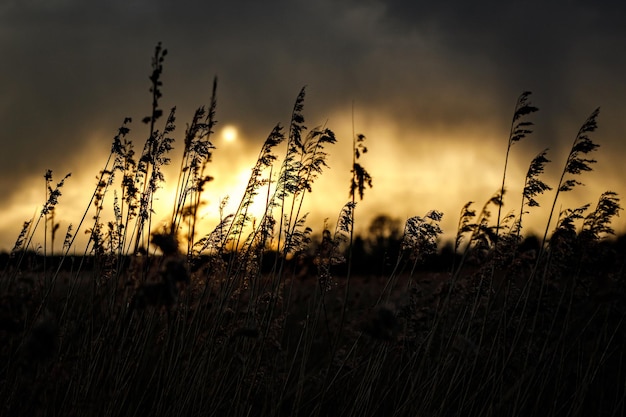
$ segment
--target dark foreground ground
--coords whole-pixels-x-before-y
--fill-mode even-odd
[[[413,271],[408,265],[379,274],[359,271],[348,280],[345,271],[322,277],[314,264],[291,263],[253,275],[254,269],[233,270],[238,261],[210,260],[179,271],[180,259],[131,260],[121,270],[96,260],[77,274],[65,267],[57,276],[35,264],[18,271],[5,266],[2,282],[0,321],[0,414],[8,416],[296,416],[617,416],[626,414],[626,350],[624,269],[619,257],[593,259],[557,257],[555,252],[549,263],[536,266],[534,258],[518,256],[505,263],[469,263],[456,275],[447,269]]]

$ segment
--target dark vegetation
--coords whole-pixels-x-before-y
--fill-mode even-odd
[[[363,163],[367,152],[365,136],[354,135],[348,202],[340,211],[335,225],[314,236],[301,209],[303,200],[326,165],[327,149],[337,141],[328,128],[306,129],[303,116],[304,90],[298,95],[288,127],[277,125],[264,142],[237,212],[225,215],[212,232],[202,235],[197,225],[198,209],[210,187],[211,135],[216,123],[216,83],[209,106],[198,109],[185,129],[177,192],[168,228],[154,228],[152,207],[173,142],[177,112],[161,110],[161,75],[166,52],[159,44],[152,59],[150,115],[144,118],[149,133],[147,141],[137,151],[130,139],[130,118],[120,127],[83,218],[66,232],[61,254],[50,255],[58,228],[53,215],[65,181],[54,184],[51,171],[44,175],[48,192],[40,217],[27,222],[12,252],[2,257],[0,328],[0,414],[6,416],[195,416],[613,416],[625,414],[626,382],[624,237],[612,238],[611,220],[621,211],[617,195],[607,190],[596,204],[555,212],[560,194],[578,188],[582,174],[596,163],[588,155],[598,147],[590,138],[597,124],[597,109],[582,125],[567,156],[559,183],[548,185],[540,178],[547,160],[547,149],[530,162],[519,212],[505,215],[501,212],[508,160],[514,144],[532,133],[530,92],[519,96],[512,120],[502,181],[495,195],[478,211],[470,202],[461,209],[456,240],[438,249],[442,213],[434,210],[401,222],[384,215],[374,219],[365,237],[353,234],[358,201],[374,183]],[[543,236],[523,236],[521,225],[541,193],[554,191],[551,215]],[[37,227],[45,227],[43,248],[37,254],[29,251]],[[252,219],[249,209],[256,196],[267,202],[262,218]],[[91,239],[79,254],[73,238],[87,230]],[[280,145],[286,150],[282,159],[275,153]],[[107,205],[115,208],[110,218],[105,218]]]

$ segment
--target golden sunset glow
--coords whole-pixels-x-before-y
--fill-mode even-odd
[[[224,141],[228,143],[231,143],[237,140],[238,134],[237,128],[231,125],[227,125],[221,130],[221,135]]]
[[[464,135],[457,132],[425,131],[401,132],[392,119],[364,116],[369,152],[363,156],[363,163],[372,175],[374,188],[366,190],[364,201],[357,201],[356,232],[365,232],[372,218],[379,214],[386,214],[403,220],[435,209],[444,212],[442,223],[445,239],[454,239],[460,210],[466,202],[473,201],[476,211],[499,189],[502,176],[506,131],[485,130],[475,126],[475,131]],[[228,203],[224,208],[224,216],[235,212],[242,198],[260,147],[249,138],[239,138],[234,127],[230,125],[220,129],[221,137],[227,142],[215,150],[206,172],[215,179],[206,184],[200,213],[198,238],[212,231],[220,220],[219,205],[228,196]],[[313,192],[305,194],[302,214],[308,213],[308,224],[319,234],[326,218],[332,228],[342,207],[347,202],[350,175],[351,125],[346,116],[335,114],[337,144],[328,148],[328,167],[312,186]],[[76,228],[76,219],[81,217],[95,185],[95,178],[98,168],[77,158],[73,166],[73,175],[66,182],[56,210],[56,220],[60,225],[55,246],[60,249],[65,231],[71,222]],[[25,185],[13,204],[0,220],[4,250],[11,248],[23,222],[35,213],[39,215],[43,198],[43,178],[38,178]],[[513,148],[509,167],[503,213],[518,212],[524,178],[529,162],[538,148],[537,144],[525,143]],[[607,167],[587,174],[584,182],[588,185],[574,193],[561,196],[561,207],[579,206],[586,203],[594,204],[601,192],[621,188],[621,182],[606,175]],[[178,174],[176,157],[180,154],[175,141],[174,160],[165,170],[165,185],[155,193],[154,218],[159,227],[166,225],[171,217],[175,192],[174,185]],[[546,213],[552,194],[547,193],[539,199],[541,207],[533,208],[524,225],[526,232],[542,233],[545,226]],[[553,163],[547,167],[546,174],[549,183],[553,185],[566,156],[549,153]],[[259,192],[249,214],[258,219],[264,214],[268,191],[265,186]],[[97,152],[93,143],[85,152],[95,155],[99,152],[101,164],[106,160],[106,147]],[[283,145],[275,151],[279,158],[274,167],[274,182],[285,150]],[[44,244],[41,232],[32,240],[33,249]],[[86,244],[87,236],[81,230],[76,238],[77,245]],[[624,219],[616,218],[614,225],[619,233],[624,230]],[[105,214],[112,215],[112,201],[105,206]],[[55,172],[55,180],[62,174]]]

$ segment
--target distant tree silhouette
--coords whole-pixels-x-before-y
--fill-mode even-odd
[[[368,228],[368,235],[366,238],[366,247],[376,273],[384,273],[388,266],[393,263],[398,255],[400,244],[402,237],[402,223],[400,219],[391,217],[387,214],[380,214],[373,218]]]

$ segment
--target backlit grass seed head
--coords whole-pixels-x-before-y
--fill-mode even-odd
[[[305,87],[303,87],[300,92],[296,100],[292,113],[289,130],[288,137],[286,154],[283,160],[278,177],[274,194],[270,201],[270,206],[279,206],[281,202],[285,202],[289,195],[293,195],[298,192],[300,179],[298,174],[302,166],[300,157],[303,153],[302,132],[307,129],[304,123],[304,117],[302,113],[305,95]]]
[[[539,207],[539,204],[534,197],[543,194],[544,191],[553,189],[548,185],[538,178],[544,171],[545,164],[552,162],[546,158],[547,148],[534,157],[529,166],[525,179],[519,216],[514,229],[516,230],[511,230],[511,234],[515,234],[519,239],[523,225],[522,219],[527,212],[524,207]]]
[[[594,211],[585,217],[582,228],[581,235],[586,236],[593,240],[599,240],[602,234],[615,235],[614,230],[611,226],[611,223],[614,217],[619,216],[619,211],[622,210],[617,193],[608,190],[601,195]]]
[[[589,208],[589,203],[580,207],[573,209],[567,209],[562,211],[559,216],[559,220],[556,228],[550,238],[548,247],[551,255],[551,264],[553,271],[557,271],[563,268],[568,268],[572,266],[572,257],[576,252],[577,229],[576,225],[576,221],[582,219],[584,212]]]
[[[315,128],[306,137],[302,145],[302,153],[300,167],[298,175],[299,180],[298,191],[305,190],[312,193],[312,184],[318,176],[322,174],[324,167],[328,167],[326,160],[328,155],[324,150],[325,144],[333,144],[337,142],[334,133],[328,129],[322,129]]]
[[[354,218],[354,210],[356,206],[356,203],[348,202],[343,207],[340,213],[336,230],[335,235],[336,239],[339,231],[339,234],[344,233],[349,234],[353,224]]]
[[[163,114],[162,110],[158,109],[158,101],[162,96],[160,88],[163,85],[160,79],[163,69],[163,65],[164,59],[167,54],[167,49],[164,50],[160,41],[155,48],[154,55],[152,59],[152,72],[149,78],[151,82],[150,92],[153,98],[153,108],[152,115],[144,117],[142,120],[145,124],[151,123],[153,125],[156,120]]]
[[[474,223],[471,223],[473,218],[476,217],[476,211],[471,209],[470,208],[474,201],[468,201],[462,208],[460,213],[458,225],[457,230],[457,234],[455,240],[455,254],[457,251],[461,244],[466,233],[473,232],[476,226]]]
[[[233,236],[228,234],[235,214],[229,214],[223,218],[213,230],[213,231],[199,240],[194,244],[194,248],[196,255],[200,255],[207,250],[212,249],[217,253],[222,252],[227,244],[233,239]]]
[[[27,235],[29,230],[32,223],[32,220],[28,220],[30,221],[25,221],[16,241],[10,253],[10,257],[14,257],[17,252],[21,249],[24,244]]]
[[[362,134],[358,134],[353,142],[353,167],[351,171],[352,175],[349,196],[354,200],[356,193],[358,192],[359,197],[362,201],[364,195],[364,191],[366,187],[373,188],[373,179],[369,173],[361,164],[357,162],[363,154],[367,153],[368,149],[364,144],[366,137]]]
[[[63,244],[63,250],[67,252],[70,248],[72,240],[73,235],[72,232],[73,225],[69,223],[66,233]]]
[[[126,117],[121,125],[118,129],[118,134],[114,137],[111,149],[111,154],[116,156],[113,170],[118,169],[123,170],[124,165],[123,162],[127,156],[132,156],[132,143],[125,137],[130,133],[130,129],[128,126],[132,121],[131,117]]]
[[[442,234],[442,230],[439,224],[443,216],[442,212],[435,210],[431,210],[424,217],[416,216],[410,218],[406,221],[404,234],[401,246],[402,250],[408,252],[411,259],[418,260],[423,260],[432,254],[436,253],[438,238]]]
[[[538,111],[538,108],[532,105],[529,100],[531,92],[527,91],[519,96],[514,113],[511,128],[510,139],[509,143],[512,144],[522,139],[528,134],[532,133],[531,127],[535,124],[531,122],[525,121],[519,121],[522,117]]]
[[[509,156],[513,145],[532,132],[531,128],[534,123],[522,119],[526,116],[537,111],[539,109],[531,105],[528,99],[531,92],[527,91],[519,95],[515,108],[510,130],[509,137],[505,159],[502,181],[499,194],[500,200],[497,205],[498,205],[494,244],[497,246],[497,242],[500,232],[502,201],[504,195],[505,189],[507,170],[509,162]]]
[[[282,252],[286,255],[292,254],[304,251],[309,245],[311,241],[312,228],[303,226],[306,224],[307,213],[304,216],[296,221],[293,228],[289,228],[289,220],[286,215],[284,223],[285,227],[285,245]]]
[[[267,168],[271,171],[272,166],[277,158],[273,149],[285,140],[285,136],[281,125],[277,124],[269,134],[264,143],[250,176],[243,196],[231,222],[224,236],[221,247],[226,246],[226,240],[233,240],[237,244],[245,227],[250,223],[252,219],[249,213],[249,209],[259,192],[260,188],[268,184],[267,180],[262,178],[264,172]]]
[[[594,132],[597,128],[597,118],[599,114],[599,108],[597,108],[588,118],[579,130],[569,154],[564,170],[564,174],[578,175],[585,171],[592,171],[591,164],[596,163],[597,160],[580,157],[594,151],[600,146],[593,143],[588,134]],[[558,191],[569,191],[577,185],[582,185],[582,183],[573,179],[562,181]]]
[[[565,179],[567,175],[578,175],[585,171],[592,171],[591,164],[595,163],[595,160],[581,157],[581,155],[585,155],[597,149],[599,146],[591,141],[588,134],[595,131],[597,127],[597,119],[599,112],[599,108],[596,108],[583,124],[576,135],[556,189],[556,191],[544,233],[542,245],[547,241],[552,219],[560,193],[572,190],[576,185],[583,185],[581,182],[573,178]]]
[[[546,158],[546,156],[548,149],[545,149],[536,156],[532,161],[527,172],[525,184],[523,191],[523,196],[526,201],[528,206],[533,207],[538,207],[539,203],[534,198],[547,190],[551,190],[552,188],[542,181],[538,179],[538,176],[544,172],[545,164],[552,162]]]
[[[57,183],[56,187],[53,189],[48,185],[48,200],[44,205],[40,214],[44,215],[48,214],[54,207],[58,203],[58,199],[61,195],[60,189],[63,187],[65,180],[71,176],[71,173],[67,173],[61,181]],[[51,181],[52,177],[52,171],[48,170],[45,175],[46,181]]]
[[[490,207],[491,205],[501,208],[503,200],[502,195],[502,189],[495,192],[490,199],[485,202],[475,223],[466,225],[472,230],[472,234],[468,243],[476,249],[487,251],[491,248],[492,244],[497,241],[498,231],[499,227],[490,225],[491,212]]]
[[[306,87],[303,87],[299,93],[293,108],[291,121],[290,128],[289,141],[291,146],[298,147],[302,147],[301,135],[301,131],[306,130],[306,126],[303,124],[305,120],[302,112],[303,110]]]
[[[559,221],[555,233],[560,232],[566,232],[572,234],[576,234],[576,228],[575,221],[583,218],[583,214],[589,208],[590,204],[586,204],[580,207],[572,209],[566,209],[561,212],[559,216]]]

